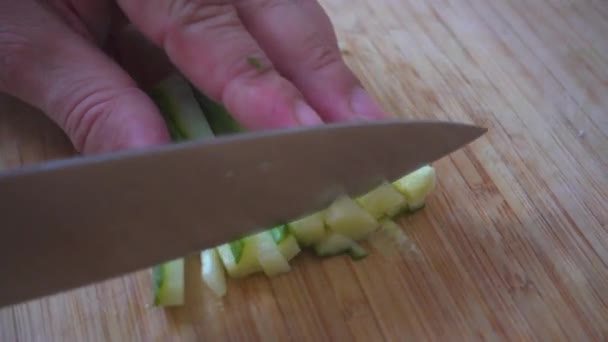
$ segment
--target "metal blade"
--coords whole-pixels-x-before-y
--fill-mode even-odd
[[[247,133],[194,142],[167,145],[162,147],[91,157],[81,157],[52,162],[0,174],[0,212],[2,237],[0,241],[0,305],[12,304],[114,277],[221,244],[326,207],[341,194],[355,195],[369,190],[384,180],[392,180],[446,155],[481,136],[487,130],[477,127],[455,123],[429,122],[385,121],[361,124],[332,124],[319,127]]]

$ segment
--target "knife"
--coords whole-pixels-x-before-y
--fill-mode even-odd
[[[325,208],[340,195],[356,196],[387,180],[391,181],[449,154],[483,135],[487,129],[461,123],[422,121],[387,120],[378,122],[329,124],[311,128],[297,128],[251,132],[128,151],[52,161],[0,173],[0,272],[0,306],[10,305],[86,285],[138,270],[230,241]]]

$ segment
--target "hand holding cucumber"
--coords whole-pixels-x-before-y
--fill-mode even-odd
[[[67,134],[79,152],[92,153],[166,143],[170,141],[169,132],[156,106],[146,94],[145,88],[166,76],[173,65],[195,86],[214,100],[221,102],[247,130],[317,124],[361,117],[380,118],[384,115],[342,60],[331,23],[317,1],[257,0],[84,0],[22,1],[0,0],[0,89],[46,112]]]

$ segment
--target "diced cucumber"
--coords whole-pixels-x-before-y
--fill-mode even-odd
[[[278,247],[284,257],[289,261],[301,252],[301,249],[296,239],[292,234],[288,233],[286,237],[278,244]]]
[[[309,246],[321,240],[325,236],[326,232],[325,223],[323,219],[323,212],[317,212],[287,224],[290,231],[303,246]]]
[[[289,232],[288,231],[286,225],[281,225],[271,229],[270,232],[276,244],[277,243],[278,244],[284,240],[287,236]]]
[[[262,269],[257,257],[257,243],[253,236],[249,236],[239,240],[242,242],[242,247],[240,255],[237,262],[231,243],[223,244],[217,247],[218,252],[224,266],[229,275],[234,278],[240,278],[263,270]]]
[[[178,259],[172,260],[153,267],[152,271],[154,298],[154,306],[178,306],[184,304],[184,259]]]
[[[201,272],[203,281],[213,293],[219,297],[223,297],[226,293],[227,289],[225,272],[218,253],[214,247],[201,252]]]
[[[254,235],[257,247],[257,257],[260,265],[267,276],[273,276],[290,271],[291,268],[287,260],[281,252],[272,235],[268,230]]]
[[[317,255],[322,256],[331,256],[341,254],[349,251],[356,241],[344,235],[337,233],[330,233],[320,241],[314,245],[314,249]]]
[[[369,213],[362,208],[353,200],[347,196],[341,196],[332,203],[325,213],[325,221],[332,231],[350,238],[354,240],[359,240],[364,238],[376,229],[379,225],[378,221]]]
[[[404,195],[407,201],[409,210],[412,211],[419,209],[424,206],[426,197],[435,189],[436,183],[436,175],[435,170],[432,166],[426,165],[411,173],[401,178],[393,183],[396,189]]]
[[[350,248],[348,252],[351,257],[355,260],[359,260],[364,258],[368,256],[368,252],[362,246],[355,242],[354,242],[352,246]]]
[[[381,222],[380,229],[367,240],[372,246],[383,254],[389,256],[398,253],[415,251],[415,244],[410,240],[397,223],[390,219],[386,219]]]
[[[395,215],[407,207],[407,203],[406,198],[391,184],[386,182],[364,195],[358,198],[357,201],[359,205],[377,219],[379,219],[384,216],[391,216]]]

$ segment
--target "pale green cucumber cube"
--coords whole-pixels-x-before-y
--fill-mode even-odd
[[[332,203],[325,213],[325,221],[331,231],[345,236],[354,240],[359,240],[364,238],[376,229],[379,225],[378,221],[369,213],[359,206],[354,200],[347,196],[341,196]]]
[[[341,254],[349,251],[351,247],[355,244],[354,240],[344,235],[337,233],[329,233],[320,241],[314,245],[314,249],[317,255],[322,256],[331,256]]]
[[[301,249],[295,236],[291,234],[289,234],[277,245],[282,255],[289,261],[301,252]]]
[[[325,224],[323,220],[323,212],[318,212],[292,222],[288,224],[288,228],[298,241],[301,244],[305,246],[309,246],[321,240],[326,234]]]
[[[262,271],[262,269],[257,257],[257,252],[256,239],[250,236],[242,239],[242,248],[240,248],[240,257],[237,263],[230,243],[223,244],[217,247],[220,258],[229,276],[236,278],[240,278]]]
[[[406,175],[393,183],[396,189],[404,195],[408,204],[409,211],[412,211],[420,208],[424,205],[426,197],[435,189],[436,183],[436,174],[435,170],[432,166],[426,165],[411,173]]]
[[[152,270],[153,281],[154,303],[155,306],[179,306],[184,304],[184,260],[180,258],[154,266]]]
[[[226,277],[223,265],[220,259],[218,251],[214,247],[201,252],[201,272],[203,281],[213,293],[219,297],[223,297],[226,293],[227,289],[226,282]]]
[[[385,216],[391,216],[395,215],[407,207],[407,203],[406,198],[391,184],[386,182],[357,199],[358,204],[375,218],[378,219]]]
[[[272,235],[268,230],[254,235],[257,247],[257,257],[260,265],[264,272],[268,276],[275,276],[279,274],[289,272],[291,268],[287,260],[280,250]]]

